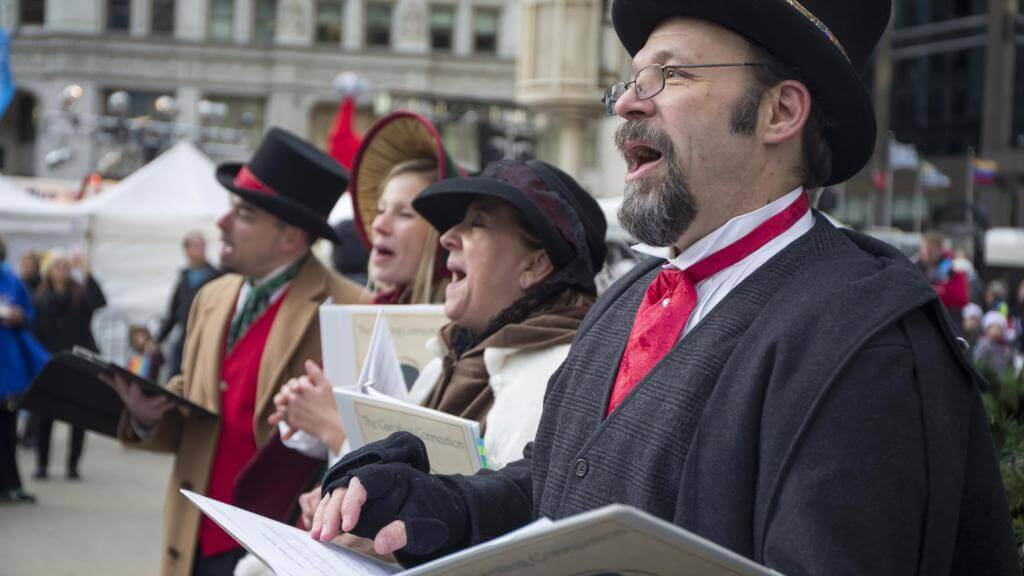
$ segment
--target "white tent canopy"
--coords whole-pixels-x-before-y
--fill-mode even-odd
[[[54,204],[35,197],[23,190],[7,178],[0,176],[0,234],[4,239],[7,249],[8,263],[15,268],[21,254],[28,249],[45,250],[55,247],[63,246],[80,245],[84,242],[87,223],[86,218],[71,205]]]
[[[89,215],[89,254],[91,264],[107,295],[110,313],[118,314],[132,322],[152,321],[162,314],[175,283],[177,270],[185,264],[182,249],[182,237],[191,230],[202,230],[211,246],[218,235],[214,222],[229,209],[228,193],[214,178],[214,164],[189,142],[183,140],[157,158],[102,194],[82,202],[78,208]]]

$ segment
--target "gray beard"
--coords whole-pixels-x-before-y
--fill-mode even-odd
[[[695,199],[688,191],[682,171],[674,159],[674,151],[668,150],[666,154],[668,172],[660,182],[652,182],[652,176],[627,184],[624,191],[624,198],[617,214],[620,223],[626,231],[639,241],[650,246],[663,247],[674,245],[690,226],[696,216],[697,208]]]
[[[667,173],[659,182],[654,174],[638,181],[627,183],[624,190],[624,198],[617,214],[620,223],[626,231],[639,241],[652,246],[662,247],[674,245],[696,217],[697,209],[696,201],[689,191],[682,170],[677,162],[673,144],[667,134],[640,120],[631,120],[623,123],[616,132],[616,145],[625,158],[624,147],[626,142],[631,140],[649,143],[661,151],[666,161]]]

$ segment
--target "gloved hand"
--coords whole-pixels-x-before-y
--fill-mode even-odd
[[[418,437],[410,433],[402,431],[394,433],[382,440],[370,443],[349,453],[328,470],[322,481],[322,495],[326,495],[333,488],[332,483],[344,477],[351,471],[372,464],[395,463],[403,463],[423,472],[429,472],[429,463],[425,445]],[[347,479],[344,485],[347,486]]]
[[[439,555],[458,549],[468,537],[468,512],[461,494],[450,481],[443,477],[430,475],[425,447],[420,439],[411,434],[399,432],[382,441],[370,444],[349,454],[331,469],[324,478],[322,493],[325,497],[335,489],[348,487],[352,478],[357,478],[367,494],[355,526],[350,532],[362,537],[374,539],[382,528],[396,520],[404,522],[408,541],[402,552],[416,556]]]

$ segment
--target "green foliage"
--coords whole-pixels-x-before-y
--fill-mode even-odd
[[[1017,375],[1011,370],[999,375],[983,364],[978,366],[979,370],[991,384],[990,390],[982,394],[999,458],[1001,472],[1011,511],[1017,543],[1024,542],[1024,408],[1024,373]]]

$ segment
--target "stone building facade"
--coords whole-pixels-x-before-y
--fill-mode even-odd
[[[3,173],[76,178],[96,167],[104,150],[118,137],[117,126],[102,126],[102,116],[110,117],[107,101],[112,92],[122,90],[130,94],[129,121],[160,121],[153,109],[160,95],[174,96],[178,113],[169,122],[179,134],[201,126],[226,128],[232,138],[209,131],[204,148],[213,157],[243,156],[266,127],[277,124],[323,144],[339,101],[331,83],[340,72],[353,72],[370,81],[371,97],[360,106],[356,125],[364,130],[376,115],[398,106],[411,106],[445,124],[458,140],[480,140],[480,125],[527,124],[526,112],[515,103],[514,93],[519,24],[518,1],[493,0],[0,0],[0,24],[12,32],[11,62],[18,93],[0,128]],[[62,89],[70,85],[80,85],[82,95],[69,114],[61,110]],[[479,161],[476,143],[457,142],[453,147],[471,166]],[[227,105],[228,114],[212,120],[203,113],[209,102]],[[49,154],[57,150],[70,152],[66,159]],[[247,135],[240,145],[233,136]]]

